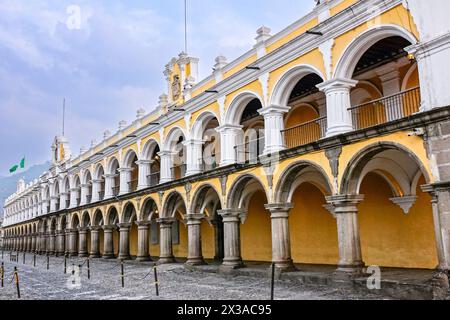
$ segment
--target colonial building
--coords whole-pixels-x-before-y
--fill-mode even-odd
[[[367,265],[448,270],[450,263],[450,21],[446,15],[450,8],[448,0],[330,0],[319,2],[313,11],[274,35],[268,27],[258,29],[254,47],[232,62],[218,56],[213,74],[204,79],[197,79],[198,60],[183,53],[166,65],[167,92],[160,97],[158,109],[148,115],[140,109],[134,123],[121,122],[116,133],[105,132],[103,140],[73,157],[65,137],[57,137],[52,147],[53,165],[37,180],[27,184],[19,180],[17,191],[5,201],[5,249],[46,254],[146,260],[153,259],[165,264],[178,260],[194,265],[215,259],[225,268],[240,268],[248,261],[274,262],[278,268],[289,271],[295,263],[335,265],[342,272],[359,272]]]

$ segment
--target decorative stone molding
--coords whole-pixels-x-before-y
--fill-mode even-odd
[[[389,200],[400,207],[406,215],[408,214],[410,210],[413,206],[417,200],[419,198],[416,196],[403,196],[405,197],[400,197],[390,198]]]

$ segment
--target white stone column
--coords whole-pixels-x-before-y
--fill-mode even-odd
[[[204,142],[203,140],[196,140],[193,139],[183,142],[186,147],[186,163],[187,167],[186,176],[198,174],[202,172],[202,149]]]
[[[224,251],[225,253],[223,261],[222,267],[227,268],[235,269],[240,268],[244,266],[241,255],[240,228],[241,221],[239,212],[231,210],[219,210],[217,213],[223,217],[224,231]]]
[[[98,226],[94,226],[90,228],[91,236],[91,248],[89,253],[89,257],[92,258],[100,258],[100,247],[99,234],[101,227]]]
[[[407,48],[408,52],[412,53],[416,58],[418,65],[420,88],[422,101],[420,111],[427,111],[436,108],[450,105],[450,90],[448,90],[448,68],[442,67],[447,65],[450,60],[450,33],[441,35],[428,41],[420,43],[414,46]]]
[[[92,180],[92,196],[91,201],[92,203],[97,202],[100,200],[100,196],[99,194],[101,190],[101,186],[102,180]]]
[[[86,205],[88,203],[87,198],[87,197],[89,193],[89,184],[84,184],[80,186],[80,191],[81,189],[80,196],[80,206]]]
[[[435,0],[431,1],[415,0],[402,1],[404,5],[408,5],[420,35],[420,43],[411,47],[407,48],[407,52],[413,53],[418,63],[422,104],[421,111],[426,111],[435,108],[450,105],[450,90],[448,90],[448,70],[447,66],[450,59],[450,21],[448,18],[448,13],[450,9],[450,2],[447,0]]]
[[[151,165],[154,161],[146,160],[140,160],[135,163],[138,165],[138,185],[137,190],[140,190],[148,188],[149,186],[148,176],[151,174]]]
[[[188,238],[188,258],[186,264],[191,265],[204,265],[205,263],[202,253],[201,232],[201,226],[204,215],[200,214],[187,214]]]
[[[337,220],[339,255],[338,272],[353,273],[361,273],[364,266],[362,259],[358,220],[358,211],[357,206],[365,197],[361,195],[352,195],[346,196],[339,195],[335,196],[327,197],[327,202],[334,207],[334,212]]]
[[[129,236],[131,225],[130,223],[123,223],[118,225],[119,229],[119,254],[118,259],[123,260],[129,260],[131,259],[130,255],[130,251]]]
[[[113,191],[114,186],[115,188],[115,179],[117,175],[115,174],[106,174],[104,175],[105,181],[105,192],[104,199],[109,199],[113,197],[114,196]]]
[[[114,250],[113,233],[116,228],[117,227],[110,225],[112,226],[102,226],[102,227],[104,231],[104,247],[103,254],[102,258],[107,259],[113,259],[114,257]]]
[[[220,166],[225,166],[237,163],[237,156],[235,148],[238,144],[243,143],[238,138],[243,135],[242,126],[238,125],[225,125],[217,128],[216,127],[216,131],[220,134],[221,154],[221,161]]]
[[[271,223],[272,245],[272,261],[278,269],[285,271],[291,271],[295,270],[292,259],[291,254],[290,229],[289,228],[289,213],[293,206],[292,204],[270,204],[265,206],[267,210],[271,213]]]
[[[269,154],[276,153],[286,148],[284,138],[282,132],[285,128],[284,123],[284,116],[291,108],[287,106],[279,106],[273,105],[266,108],[260,109],[259,112],[264,118],[265,136],[265,141],[264,154]]]
[[[334,80],[327,81],[318,85],[319,90],[325,93],[327,101],[327,137],[338,135],[353,131],[352,117],[349,108],[351,107],[350,92],[353,87],[355,87],[358,81],[347,79],[332,79]]]
[[[48,209],[49,205],[49,200],[44,200],[42,203],[42,214],[45,215],[49,213]]]
[[[120,175],[120,191],[119,195],[123,195],[129,193],[130,191],[129,183],[131,180],[131,174],[133,170],[132,168],[119,168],[118,171]]]
[[[161,168],[160,182],[161,184],[173,181],[172,170],[174,153],[171,151],[163,151],[158,153],[161,159]]]
[[[70,209],[75,208],[78,206],[77,201],[79,189],[77,188],[71,188],[70,191],[70,205],[69,207]]]

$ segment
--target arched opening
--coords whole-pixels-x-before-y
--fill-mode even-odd
[[[167,217],[173,219],[173,222],[171,227],[172,237],[172,250],[173,254],[176,258],[185,259],[188,255],[188,235],[186,221],[187,223],[186,214],[187,214],[186,207],[184,200],[178,192],[174,192],[170,194],[165,202],[164,211],[164,217]]]
[[[83,177],[82,194],[83,199],[82,197],[81,203],[86,204],[90,204],[92,201],[92,176],[89,170],[86,170]]]
[[[98,257],[103,256],[104,252],[104,231],[102,227],[105,225],[103,220],[103,216],[102,211],[98,210],[94,213],[92,226],[98,233],[98,238],[97,247],[92,247],[92,243],[91,246],[91,257]]]
[[[70,182],[68,176],[66,176],[63,181],[63,191],[61,195],[60,206],[62,207],[64,204],[66,209],[70,207]],[[64,201],[66,202],[61,202]]]
[[[400,35],[385,36],[373,44],[363,53],[355,56],[356,65],[352,71],[352,79],[357,80],[358,84],[352,90],[350,95],[352,105],[351,110],[353,125],[356,130],[367,128],[403,118],[419,111],[421,101],[417,67],[410,72],[411,69],[416,63],[404,49],[411,45],[411,41]],[[410,78],[410,82],[405,88],[402,84]]]
[[[214,260],[220,262],[224,259],[224,233],[223,220],[222,216],[218,214],[218,211],[222,209],[221,201],[218,194],[214,188],[208,185],[199,189],[193,198],[192,207],[191,209],[193,214],[198,214],[204,216],[201,226],[201,243],[202,253],[204,258]]]
[[[386,267],[415,268],[434,269],[438,263],[437,258],[436,241],[432,207],[430,196],[421,190],[420,185],[428,183],[428,176],[422,165],[411,152],[399,146],[391,145],[381,145],[374,147],[370,147],[355,156],[348,166],[343,184],[343,192],[364,195],[364,200],[358,205],[358,218],[361,242],[361,249],[364,262],[369,265],[378,265]]]
[[[59,211],[60,209],[60,191],[59,184],[58,180],[56,180],[54,186],[54,209],[55,211]],[[30,207],[30,204],[29,205]]]
[[[118,222],[119,224],[119,216],[116,207],[111,207],[108,212],[106,220],[106,224],[108,228],[108,232],[111,232],[110,238],[106,238],[106,229],[105,232],[104,252],[104,257],[109,258],[114,257],[118,257],[119,251],[119,233],[117,227]]]
[[[82,242],[79,247],[79,254],[83,256],[87,256],[90,251],[91,253],[91,234],[90,230],[92,226],[90,216],[88,212],[84,212],[82,216],[82,231],[84,234],[84,238]]]
[[[239,211],[242,224],[240,227],[240,242],[242,259],[248,261],[254,261],[258,262],[271,261],[272,254],[271,222],[269,213],[264,206],[268,203],[265,190],[261,182],[252,176],[243,176],[236,182],[230,190],[230,194],[228,200],[228,208]]]
[[[70,243],[70,251],[69,255],[73,257],[78,255],[79,249],[79,234],[80,222],[79,218],[77,214],[73,214],[71,226],[72,228]]]
[[[285,143],[287,148],[291,148],[317,141],[325,136],[326,132],[327,115],[326,104],[326,98],[324,93],[318,90],[317,85],[323,82],[323,78],[319,75],[307,69],[300,68],[294,73],[288,73],[292,79],[286,83],[285,93],[288,97],[287,104],[291,109],[285,116],[284,120],[286,129],[283,131]]]
[[[123,168],[120,169],[122,174],[126,175],[126,178],[122,180],[125,181],[127,185],[126,184],[126,189],[124,193],[127,193],[136,191],[138,186],[139,169],[137,164],[138,158],[135,152],[133,151],[129,151],[125,157],[124,163],[123,164]]]
[[[160,252],[159,244],[160,238],[159,229],[159,225],[157,221],[159,218],[159,212],[155,201],[151,197],[145,201],[143,208],[141,217],[140,221],[149,223],[149,238],[145,240],[149,242],[149,250],[148,254],[153,258],[159,257]]]
[[[76,192],[76,207],[80,206],[81,200],[81,181],[79,175],[75,176],[74,185],[74,189],[73,187],[75,194]]]
[[[220,124],[216,116],[211,112],[207,111],[198,118],[192,129],[193,143],[201,143],[202,146],[199,154],[195,154],[196,159],[192,159],[202,166],[199,170],[203,172],[213,170],[219,166],[221,159],[221,152],[220,135],[216,130],[220,125]],[[193,150],[197,150],[195,147]]]
[[[98,165],[95,172],[94,177],[95,175],[95,182],[93,182],[97,184],[97,189],[96,191],[93,187],[93,193],[92,195],[94,199],[96,196],[98,201],[102,201],[104,199],[105,193],[105,179],[104,175],[105,175],[104,169],[102,165]],[[97,194],[94,194],[95,191]]]
[[[277,203],[291,203],[293,206],[289,214],[289,223],[292,259],[296,263],[328,265],[337,265],[339,259],[338,238],[336,220],[328,208],[325,197],[331,195],[332,193],[330,184],[323,170],[317,166],[307,163],[300,163],[290,166],[282,175],[277,192]]]
[[[159,145],[156,141],[152,140],[145,145],[142,153],[143,161],[148,161],[149,163],[143,165],[147,167],[146,182],[147,183],[146,187],[152,187],[158,185],[160,181],[161,173],[161,160],[159,155],[160,149]]]
[[[120,192],[120,174],[119,170],[120,166],[119,161],[115,158],[113,158],[110,162],[109,166],[108,167],[108,173],[110,176],[110,182],[111,194],[114,196],[118,196]],[[109,194],[109,190],[105,190],[105,194]]]
[[[243,162],[254,163],[258,162],[258,157],[263,154],[265,145],[264,130],[264,117],[257,112],[263,108],[260,99],[255,98],[248,102],[242,112],[239,123],[242,127],[243,133],[243,138],[242,143],[236,147],[237,156],[238,162]]]
[[[171,154],[171,180],[176,180],[185,177],[187,168],[186,163],[186,148],[185,143],[186,139],[184,134],[179,128],[175,128],[169,136],[168,141],[168,150]]]
[[[120,245],[122,250],[121,257],[128,259],[131,257],[136,259],[138,251],[138,228],[136,224],[137,216],[135,208],[133,204],[127,203],[125,207],[123,214],[123,223],[128,225],[128,239],[126,239],[121,236],[121,240],[125,241],[125,243]]]

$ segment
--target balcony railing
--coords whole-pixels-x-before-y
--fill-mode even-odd
[[[91,203],[92,199],[92,195],[87,195],[86,198],[88,204]]]
[[[397,94],[386,97],[356,106],[349,109],[351,111],[353,124],[355,130],[363,129],[400,119],[411,115],[419,111],[421,101],[420,88],[419,87],[401,92]]]
[[[112,187],[112,192],[113,196],[118,196],[120,191],[120,186],[116,186],[118,187]]]
[[[321,139],[326,135],[327,121],[327,117],[323,117],[316,119],[282,131],[284,138],[285,143],[287,148],[292,148],[307,144]]]
[[[149,187],[153,187],[159,184],[160,180],[160,172],[155,172],[157,173],[153,173],[147,176],[147,179]]]
[[[204,172],[216,169],[219,165],[218,162],[218,158],[216,155],[212,155],[212,156],[204,158],[199,159],[198,162],[201,163],[201,170]]]
[[[137,190],[138,184],[138,180],[132,180],[128,182],[128,190],[131,192],[133,192]]]
[[[265,138],[261,136],[261,138],[249,141],[243,144],[235,146],[235,151],[237,159],[239,163],[258,163],[259,157],[263,153],[265,145]]]
[[[186,164],[180,164],[182,165],[178,165],[171,168],[171,171],[173,179],[179,179],[184,178],[186,174],[186,170],[187,168]]]

